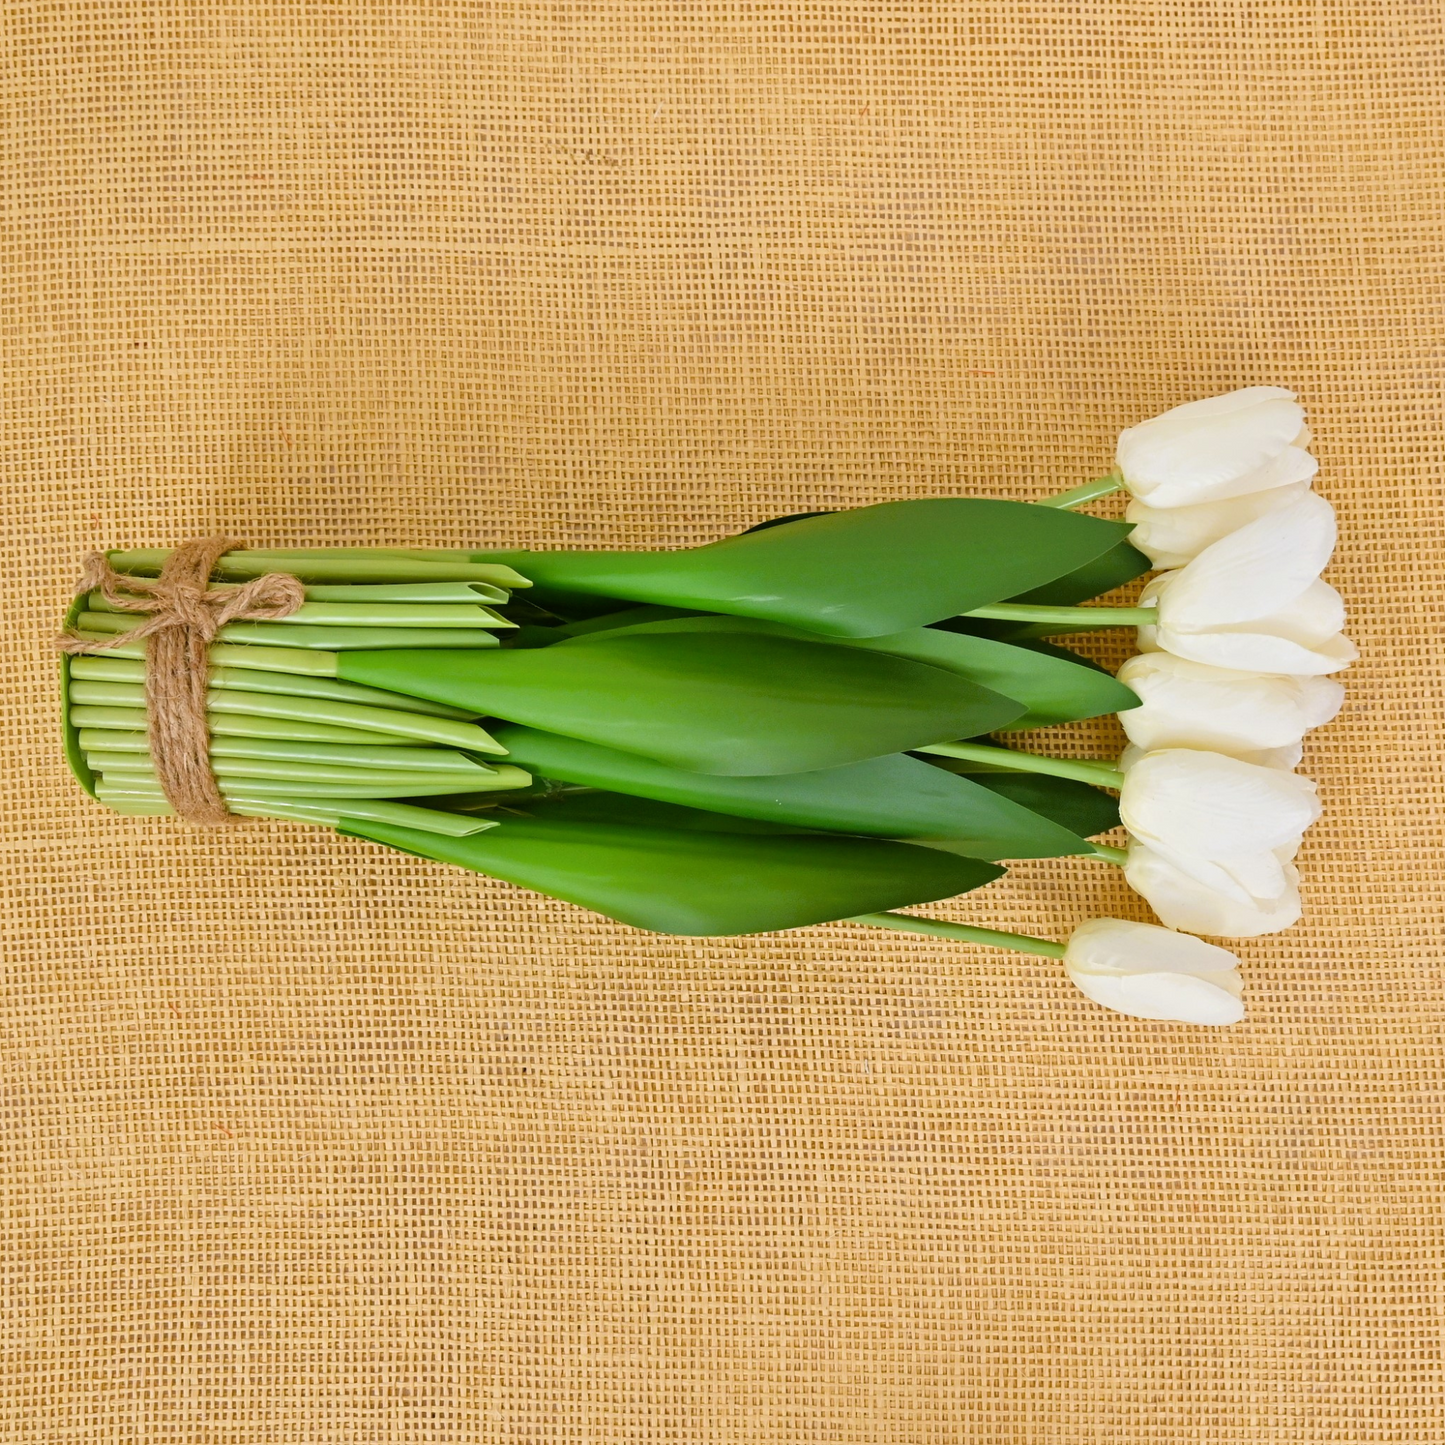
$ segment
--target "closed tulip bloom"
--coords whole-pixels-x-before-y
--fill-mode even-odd
[[[1135,1017],[1207,1025],[1229,1025],[1245,1017],[1236,955],[1191,936],[1152,925],[1105,918],[1088,921],[1075,930],[1067,945],[1063,962],[1070,979],[1088,998],[1106,1008]]]
[[[1129,833],[1202,884],[1246,904],[1282,897],[1289,883],[1283,868],[1305,829],[1317,819],[1321,811],[1312,779],[1207,751],[1170,749],[1144,754],[1125,771],[1120,790],[1120,816]]]
[[[1334,547],[1336,530],[1333,507],[1313,493],[1304,493],[1285,508],[1257,519],[1205,549],[1182,569],[1157,576],[1144,591],[1139,603],[1158,608],[1157,623],[1138,629],[1141,652],[1164,651],[1196,662],[1243,671],[1316,676],[1340,670],[1357,657],[1355,648],[1342,634],[1344,608],[1339,594],[1319,577]]]
[[[1116,464],[1129,493],[1154,508],[1184,507],[1262,492],[1312,479],[1319,465],[1304,448],[1309,439],[1304,424],[1304,411],[1291,392],[1279,387],[1257,386],[1182,405],[1120,433],[1116,453]]]
[[[1343,703],[1344,689],[1339,683],[1325,677],[1260,674],[1211,666],[1161,651],[1131,657],[1119,670],[1117,678],[1140,698],[1141,705],[1118,714],[1130,742],[1146,750],[1185,748],[1210,750],[1257,761],[1282,749],[1293,752],[1306,732],[1334,718]],[[1287,766],[1297,765],[1297,755]]]
[[[1209,887],[1136,839],[1130,841],[1124,872],[1129,885],[1144,898],[1167,927],[1187,932],[1229,937],[1252,937],[1281,932],[1294,924],[1302,914],[1297,871],[1288,861],[1282,864],[1286,888],[1276,899],[1241,899]]]
[[[1128,540],[1149,557],[1156,570],[1182,567],[1210,545],[1260,517],[1283,508],[1311,489],[1308,480],[1245,496],[1168,509],[1152,507],[1136,499],[1129,502],[1124,520],[1135,525]]]

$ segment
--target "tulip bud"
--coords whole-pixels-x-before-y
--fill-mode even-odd
[[[1252,494],[1313,479],[1319,465],[1304,448],[1309,436],[1304,428],[1304,411],[1291,391],[1261,385],[1182,405],[1120,433],[1115,463],[1129,492],[1153,508],[1182,507]]]
[[[1309,778],[1206,751],[1170,749],[1145,754],[1126,769],[1120,791],[1120,815],[1129,832],[1198,882],[1244,904],[1280,898],[1289,888],[1283,859],[1276,850],[1296,847],[1301,833],[1320,816],[1315,784]]]
[[[1239,959],[1229,951],[1193,937],[1148,924],[1101,917],[1076,928],[1067,945],[1063,962],[1071,981],[1095,1004],[1138,1018],[1226,1026],[1243,1019],[1242,986],[1237,973]]]
[[[1302,916],[1297,871],[1290,863],[1281,865],[1287,886],[1277,899],[1241,901],[1236,897],[1210,888],[1147,845],[1131,839],[1124,871],[1127,883],[1147,901],[1164,924],[1173,929],[1218,936],[1251,937],[1284,931]]]
[[[1155,651],[1130,658],[1120,669],[1117,678],[1140,698],[1142,704],[1118,715],[1129,741],[1146,750],[1181,748],[1210,750],[1278,767],[1278,750],[1294,749],[1307,731],[1335,717],[1343,701],[1342,685],[1325,677],[1264,675],[1211,666]],[[1296,756],[1284,766],[1293,768],[1300,760]]]
[[[1137,836],[1162,838],[1207,857],[1224,857],[1237,850],[1278,847],[1300,834],[1321,815],[1314,782],[1308,778],[1244,762],[1215,752],[1181,749],[1168,749],[1146,754],[1125,774],[1120,791],[1120,812],[1125,825]]]
[[[1333,509],[1322,497],[1306,492],[1284,508],[1255,520],[1210,546],[1182,569],[1155,577],[1140,598],[1141,605],[1158,607],[1157,624],[1139,628],[1140,652],[1161,650],[1193,661],[1244,671],[1315,676],[1341,670],[1357,657],[1356,649],[1341,634],[1345,611],[1338,593],[1318,578],[1334,547],[1336,531]]]
[[[1310,484],[1304,481],[1241,497],[1167,509],[1150,506],[1136,499],[1129,502],[1124,520],[1135,525],[1128,540],[1148,556],[1157,570],[1182,567],[1207,547],[1263,515],[1280,510],[1308,491]]]

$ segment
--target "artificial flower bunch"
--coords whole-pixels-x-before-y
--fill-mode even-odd
[[[1312,492],[1300,407],[1278,388],[1257,388],[1169,413],[1123,434],[1113,475],[1038,504],[939,497],[784,519],[697,549],[666,552],[463,552],[351,549],[254,552],[218,543],[200,568],[203,585],[166,580],[173,553],[140,550],[99,558],[66,620],[67,755],[83,787],[117,812],[187,815],[174,754],[176,687],[150,670],[156,631],[189,628],[201,768],[223,814],[306,821],[527,886],[645,928],[687,935],[742,934],[841,919],[1053,956],[1090,999],[1137,1016],[1224,1024],[1242,1017],[1236,956],[1189,933],[1246,935],[1285,926],[1299,913],[1293,850],[1319,809],[1312,785],[1292,772],[1302,734],[1338,710],[1339,686],[1324,677],[1350,660],[1336,595],[1317,578],[1333,543],[1333,514]],[[1168,927],[1099,918],[1075,927],[1067,943],[921,918],[895,910],[967,892],[1001,875],[1006,860],[1073,855],[1121,867]],[[1118,764],[1042,757],[999,745],[994,735],[1118,712],[1132,743]],[[1141,651],[1115,678],[1076,653],[1038,639],[1104,625],[1138,626]],[[1147,571],[1150,558],[1167,567],[1133,609],[1079,606]],[[1125,525],[1070,510],[1122,486],[1135,496]],[[247,614],[236,591],[279,577],[290,600]],[[1127,850],[1095,841],[1122,821],[1131,832]]]

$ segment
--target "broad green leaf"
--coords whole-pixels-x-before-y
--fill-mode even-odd
[[[471,554],[476,561],[504,561],[534,580],[538,602],[555,595],[560,607],[585,596],[623,599],[769,619],[840,637],[879,636],[920,626],[1025,592],[1075,570],[1115,547],[1128,532],[1121,524],[1029,504],[978,498],[925,498],[820,515],[732,537],[692,550],[641,552],[519,552]]]
[[[979,764],[932,756],[928,763],[992,791],[1052,821],[1082,838],[1091,838],[1120,826],[1117,797],[1083,782],[1036,774],[979,769]]]
[[[952,672],[1021,702],[1029,710],[1007,726],[1011,729],[1034,728],[1122,711],[1139,705],[1137,696],[1098,665],[1065,650],[1043,644],[1013,645],[939,627],[913,629],[883,637],[860,639],[828,639],[832,644],[904,657]],[[612,615],[611,629],[603,629],[607,617],[559,630],[569,634],[558,641],[570,645],[584,645],[608,636],[741,631],[805,639],[811,634],[764,620],[697,613],[652,619],[662,608],[640,608]]]
[[[521,815],[573,822],[622,823],[681,830],[779,836],[817,833],[818,829],[780,824],[664,802],[652,798],[577,786],[520,804]],[[506,812],[500,812],[497,820],[506,822]],[[486,795],[476,794],[478,801]]]
[[[749,834],[791,835],[813,833],[818,829],[777,824],[658,801],[650,798],[562,783],[554,780],[535,779],[536,787],[499,796],[496,792],[455,794],[428,799],[428,806],[454,813],[493,817],[499,823],[514,817],[541,817],[571,821],[639,824],[667,828]]]
[[[927,848],[871,839],[816,835],[754,835],[548,818],[540,809],[535,817],[502,817],[501,826],[468,838],[452,838],[366,821],[347,821],[341,831],[420,856],[493,876],[593,910],[624,923],[662,933],[695,936],[733,935],[785,929],[937,900],[974,889],[1001,875],[1002,870],[987,863]]]
[[[1102,595],[1148,572],[1152,565],[1148,557],[1125,540],[1121,540],[1108,550],[1077,568],[1007,600],[1035,605],[1074,605]],[[1126,526],[1125,531],[1131,531],[1133,526]]]
[[[339,677],[452,705],[654,758],[684,769],[733,776],[813,770],[995,730],[1019,717],[1023,705],[962,678],[910,660],[821,643],[743,634],[604,637],[583,645],[485,653],[426,650],[338,654]]]
[[[680,805],[776,823],[891,839],[947,841],[957,851],[985,859],[1058,856],[1089,851],[1080,835],[986,786],[900,753],[823,770],[770,776],[726,777],[682,770],[633,754],[524,727],[504,725],[494,733],[508,752],[510,762],[541,776]]]

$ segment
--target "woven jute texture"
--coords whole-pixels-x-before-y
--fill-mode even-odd
[[[14,0],[4,10],[3,352],[5,798],[0,1431],[8,1441],[325,1445],[329,1442],[1109,1442],[1429,1442],[1445,1437],[1441,1015],[1441,382],[1445,359],[1445,23],[1417,0],[961,0],[957,3],[369,3],[365,0]],[[779,513],[938,493],[1034,497],[1107,470],[1116,430],[1184,399],[1261,381],[1300,389],[1344,538],[1333,572],[1363,653],[1343,716],[1306,747],[1328,810],[1303,849],[1307,920],[1282,937],[1243,944],[1251,1018],[1227,1032],[1136,1022],[1094,1008],[1048,962],[840,926],[700,943],[646,935],[530,894],[301,826],[259,824],[225,834],[105,814],[70,782],[60,755],[52,634],[85,551],[228,532],[259,544],[666,546],[702,542]],[[1105,865],[1038,863],[937,914],[1059,936],[1090,915],[1149,916]],[[1117,746],[1112,722],[1055,741],[1083,754]]]

